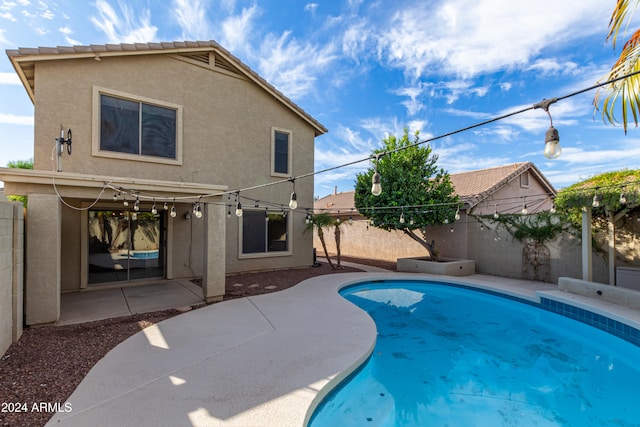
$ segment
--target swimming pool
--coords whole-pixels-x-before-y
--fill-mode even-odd
[[[640,347],[598,329],[530,304],[474,290],[432,282],[390,281],[381,283],[365,283],[344,289],[341,293],[345,298],[367,311],[378,327],[378,338],[372,355],[362,367],[328,395],[317,409],[309,423],[309,427],[343,426],[638,426],[640,422]]]

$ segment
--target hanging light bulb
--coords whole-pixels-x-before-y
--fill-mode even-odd
[[[457,208],[455,215],[455,217],[454,217],[456,221],[460,220],[460,215],[459,208]]]
[[[195,205],[194,210],[194,214],[198,219],[202,218],[203,214],[201,208],[200,202],[196,202]]]
[[[163,205],[163,210],[166,211],[168,210],[168,203],[166,200]]]
[[[528,211],[526,203],[524,203],[523,206],[522,213],[523,215],[527,215],[528,213]]]
[[[130,206],[129,205],[129,203],[126,197],[126,195],[123,195],[123,205],[126,207]]]
[[[231,205],[227,205],[228,208],[227,217],[230,217],[231,215]]]
[[[118,193],[114,191],[113,196],[113,201],[117,201],[117,200],[119,193]]]
[[[562,151],[559,142],[560,141],[559,134],[556,128],[553,127],[553,123],[552,118],[549,112],[549,106],[554,103],[557,102],[557,98],[551,98],[553,99],[545,100],[541,101],[540,103],[534,104],[534,109],[540,108],[544,110],[549,117],[550,121],[550,126],[545,135],[545,146],[543,154],[546,158],[551,159],[555,159],[560,156]]]
[[[154,199],[151,211],[152,214],[155,215],[157,214],[157,210],[155,201]]]
[[[451,234],[452,233],[454,232],[454,228],[452,226],[450,229]]]
[[[405,223],[405,219],[403,211],[400,216],[399,221],[402,225],[403,224]]]
[[[557,209],[556,210],[556,206],[555,201],[554,201],[550,210],[551,215],[552,214],[555,214]]]
[[[545,135],[545,147],[543,153],[546,158],[551,159],[556,159],[561,155],[562,151],[559,141],[560,140],[558,130],[552,126],[550,126]]]
[[[294,210],[298,208],[297,196],[295,192],[292,192],[291,195],[289,203],[289,208],[292,210]]]
[[[600,201],[598,197],[597,193],[595,193],[593,199],[592,203],[592,207],[596,208],[600,206]]]
[[[497,219],[499,218],[499,214],[497,209],[496,209],[493,215],[494,218]]]
[[[619,198],[619,203],[622,205],[626,204],[627,202],[626,196],[624,191],[622,191]]]
[[[136,200],[134,203],[134,211],[138,212],[140,208],[139,207],[140,203],[139,200],[139,195],[138,197],[137,195]]]
[[[350,214],[349,221],[349,225],[352,225],[353,223],[353,219],[351,215]]]
[[[444,224],[448,224],[449,222],[448,218],[445,218],[443,222]]]
[[[243,213],[242,207],[240,202],[238,201],[236,205],[235,215],[238,217],[242,217]]]
[[[373,176],[372,178],[372,182],[371,193],[375,196],[379,196],[382,192],[381,182],[381,177],[378,171],[376,171]]]
[[[295,179],[291,177],[290,181],[291,181],[293,186],[293,190],[290,197],[289,206],[290,209],[293,210],[297,209],[298,205],[296,192],[295,189]]]
[[[372,177],[372,182],[371,193],[375,196],[379,196],[382,192],[381,181],[381,177],[378,171],[378,164],[381,154],[377,154],[375,160],[375,171]]]
[[[413,218],[410,218],[409,224],[411,225],[415,225],[413,224],[415,223]]]
[[[178,215],[177,214],[175,206],[175,202],[174,202],[171,207],[170,211],[170,215],[173,219],[174,218]]]

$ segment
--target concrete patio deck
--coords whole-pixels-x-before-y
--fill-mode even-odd
[[[178,308],[188,308],[195,306],[204,305],[202,290],[199,286],[188,280],[163,280],[136,286],[129,286],[102,288],[98,285],[92,289],[80,292],[66,293],[61,295],[60,319],[56,324],[60,326],[129,315]]]
[[[497,290],[531,300],[536,300],[538,291],[556,291],[554,285],[477,275],[459,278],[401,273],[338,273],[312,278],[284,291],[239,299],[212,305],[171,318],[134,335],[109,352],[91,371],[68,400],[73,410],[55,414],[47,426],[159,426],[304,426],[312,409],[330,389],[329,383],[335,384],[362,363],[369,355],[375,343],[376,329],[371,317],[338,295],[339,289],[350,284],[373,279],[398,279],[415,278],[444,280]]]

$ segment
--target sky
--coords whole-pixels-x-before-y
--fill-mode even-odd
[[[308,1],[288,0],[95,0],[0,0],[0,49],[27,47],[197,40],[215,40],[329,129],[328,133],[315,139],[315,168],[316,172],[368,157],[387,135],[401,136],[405,128],[418,133],[420,140],[435,138],[532,105],[546,99],[568,95],[598,83],[614,63],[622,47],[606,41],[607,25],[615,2],[599,0],[473,0],[378,0]],[[429,142],[439,166],[451,173],[501,166],[518,162],[532,161],[558,190],[602,172],[640,168],[640,135],[633,125],[625,136],[624,129],[605,124],[599,112],[593,109],[594,90],[553,103],[549,108],[563,151],[559,159],[547,160],[543,155],[545,133],[550,123],[545,111],[537,109]],[[0,165],[33,157],[33,106],[5,53],[0,55]],[[368,167],[367,162],[315,175],[315,197],[354,189],[355,175]]]

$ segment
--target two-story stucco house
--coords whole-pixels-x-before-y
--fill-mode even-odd
[[[202,41],[16,49],[6,51],[35,107],[34,170],[0,169],[7,194],[28,195],[26,235],[25,312],[27,325],[54,322],[59,318],[61,292],[81,290],[102,284],[153,278],[167,279],[203,277],[203,297],[210,302],[222,298],[226,273],[312,265],[312,235],[304,232],[304,215],[287,207],[294,184],[300,207],[313,206],[313,178],[289,182],[289,178],[313,172],[314,138],[328,131],[316,120],[214,41]],[[236,203],[243,205],[243,216],[235,216]]]

